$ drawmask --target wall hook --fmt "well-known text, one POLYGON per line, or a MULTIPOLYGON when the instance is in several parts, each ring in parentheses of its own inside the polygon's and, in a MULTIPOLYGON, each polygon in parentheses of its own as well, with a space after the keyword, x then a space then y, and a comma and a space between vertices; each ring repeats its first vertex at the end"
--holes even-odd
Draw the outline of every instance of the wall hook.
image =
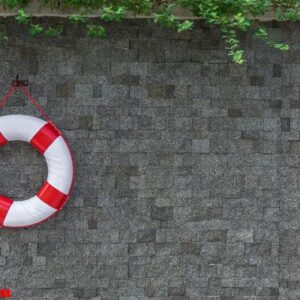
POLYGON ((12 81, 12 85, 20 86, 20 84, 23 84, 24 86, 28 86, 28 80, 19 80, 19 75, 17 75, 16 78, 17 79, 12 81))

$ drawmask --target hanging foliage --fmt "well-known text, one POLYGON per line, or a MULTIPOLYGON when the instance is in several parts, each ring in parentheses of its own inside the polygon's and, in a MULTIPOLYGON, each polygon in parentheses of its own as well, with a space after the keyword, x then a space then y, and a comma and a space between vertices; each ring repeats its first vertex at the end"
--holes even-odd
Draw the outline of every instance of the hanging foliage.
MULTIPOLYGON (((244 51, 241 47, 239 37, 240 32, 253 31, 254 38, 261 40, 270 46, 281 51, 285 51, 289 49, 289 45, 283 42, 270 39, 267 29, 260 25, 258 19, 271 11, 274 12, 274 19, 281 21, 297 21, 300 16, 300 0, 168 0, 62 0, 36 0, 43 5, 52 9, 59 10, 71 9, 79 13, 68 16, 71 23, 85 24, 88 37, 96 38, 102 38, 106 37, 105 26, 94 24, 94 18, 88 17, 91 12, 98 11, 101 19, 106 22, 121 22, 128 14, 149 16, 159 25, 176 30, 180 33, 188 30, 192 30, 194 24, 192 20, 187 18, 183 19, 178 17, 173 13, 178 9, 184 9, 193 16, 202 19, 208 26, 216 26, 220 28, 226 47, 228 54, 235 63, 240 64, 244 63, 244 51)), ((43 35, 52 38, 60 35, 63 31, 62 24, 55 27, 44 27, 40 24, 33 24, 31 16, 26 13, 26 7, 30 4, 31 0, 0 0, 0 4, 5 8, 16 10, 15 20, 20 24, 28 26, 29 33, 33 36, 43 35)), ((0 36, 0 42, 6 39, 5 33, 1 31, 0 36)))

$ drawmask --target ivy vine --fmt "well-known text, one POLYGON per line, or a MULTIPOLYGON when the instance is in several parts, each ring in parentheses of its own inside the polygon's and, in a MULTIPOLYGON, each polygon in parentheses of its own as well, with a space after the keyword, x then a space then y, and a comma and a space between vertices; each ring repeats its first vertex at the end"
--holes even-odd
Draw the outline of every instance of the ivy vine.
MULTIPOLYGON (((201 18, 208 26, 216 26, 220 28, 226 47, 228 54, 235 63, 240 64, 245 63, 244 52, 239 39, 240 33, 249 31, 253 32, 254 38, 261 40, 271 47, 283 51, 289 50, 289 45, 284 42, 271 39, 266 28, 256 20, 273 10, 275 20, 284 21, 297 21, 300 17, 300 0, 110 0, 36 0, 43 5, 56 10, 72 9, 79 12, 68 17, 71 23, 85 25, 88 37, 104 39, 107 35, 105 27, 94 23, 95 19, 88 16, 90 12, 99 11, 99 17, 105 22, 120 22, 126 17, 128 13, 135 15, 143 15, 151 17, 154 22, 162 26, 176 30, 179 33, 193 29, 194 23, 190 18, 182 19, 178 18, 173 12, 178 8, 182 8, 192 13, 193 16, 201 18)), ((26 13, 26 9, 32 0, 0 0, 0 4, 5 8, 12 9, 16 12, 15 18, 18 23, 27 26, 29 34, 33 36, 39 36, 41 35, 52 38, 56 37, 62 34, 64 30, 63 25, 51 26, 44 26, 38 23, 33 23, 33 17, 26 13)), ((0 28, 0 45, 3 45, 7 39, 4 28, 0 28)))

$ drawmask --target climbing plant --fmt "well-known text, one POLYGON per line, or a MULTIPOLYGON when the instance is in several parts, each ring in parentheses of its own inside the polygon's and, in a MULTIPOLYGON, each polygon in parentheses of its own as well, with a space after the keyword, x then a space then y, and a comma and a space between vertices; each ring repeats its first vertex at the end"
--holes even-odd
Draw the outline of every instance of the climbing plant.
MULTIPOLYGON (((71 9, 78 13, 68 16, 69 20, 74 24, 81 24, 85 26, 88 37, 103 39, 107 36, 105 26, 100 25, 95 22, 95 18, 89 16, 91 12, 97 11, 100 18, 105 22, 121 22, 128 14, 133 15, 144 15, 152 18, 154 22, 162 26, 176 30, 180 33, 184 31, 193 30, 194 23, 192 18, 179 18, 174 12, 179 8, 191 13, 191 16, 198 17, 204 21, 208 26, 215 26, 219 28, 226 45, 227 53, 235 63, 240 64, 245 62, 244 55, 244 51, 241 46, 239 37, 241 33, 249 31, 253 32, 253 37, 261 40, 270 46, 279 50, 284 51, 289 50, 289 45, 283 42, 271 39, 266 28, 257 21, 258 19, 271 11, 274 13, 274 19, 281 21, 297 21, 300 16, 300 0, 110 0, 34 0, 37 2, 52 9, 59 10, 71 9)), ((15 18, 18 23, 27 26, 29 34, 36 36, 42 35, 53 38, 62 34, 64 29, 62 25, 52 26, 44 26, 33 20, 32 16, 27 13, 26 9, 33 0, 0 0, 0 5, 6 8, 15 10, 15 18)), ((0 31, 0 45, 4 43, 7 37, 1 28, 0 31)))

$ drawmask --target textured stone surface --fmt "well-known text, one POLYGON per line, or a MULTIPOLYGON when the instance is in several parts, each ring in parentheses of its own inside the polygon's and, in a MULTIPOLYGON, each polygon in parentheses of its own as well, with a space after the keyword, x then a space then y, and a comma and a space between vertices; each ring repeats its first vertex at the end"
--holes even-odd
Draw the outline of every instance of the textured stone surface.
MULTIPOLYGON (((269 300, 300 299, 300 223, 299 219, 300 173, 300 127, 299 24, 266 24, 272 35, 290 42, 291 50, 281 54, 246 36, 243 42, 246 48, 247 65, 233 65, 227 58, 219 33, 197 24, 194 31, 180 34, 159 27, 146 20, 131 20, 119 25, 108 25, 109 38, 100 41, 86 38, 81 27, 68 26, 64 36, 56 39, 32 38, 8 19, 9 41, 7 47, 0 49, 0 85, 3 96, 16 74, 30 82, 30 90, 69 140, 76 162, 76 180, 73 194, 66 206, 56 217, 35 228, 18 230, 0 229, 0 287, 12 288, 14 299, 72 299, 131 300, 148 299, 159 300, 207 299, 221 300, 252 299, 269 300)), ((16 142, 0 150, 0 179, 1 193, 17 199, 23 199, 33 195, 46 178, 46 167, 43 158, 27 145, 16 142)), ((22 92, 18 92, 0 114, 24 113, 39 116, 22 92)))

